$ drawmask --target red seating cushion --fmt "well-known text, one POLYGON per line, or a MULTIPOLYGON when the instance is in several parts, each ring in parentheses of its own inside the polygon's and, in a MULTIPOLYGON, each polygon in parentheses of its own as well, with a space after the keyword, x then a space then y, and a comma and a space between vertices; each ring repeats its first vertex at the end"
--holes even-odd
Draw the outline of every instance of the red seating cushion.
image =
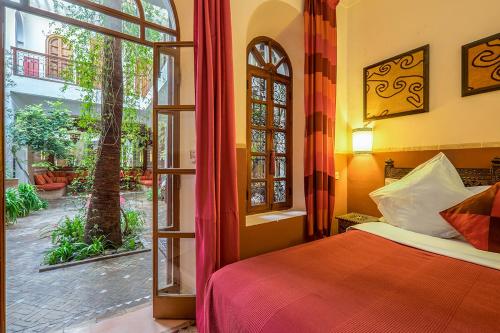
POLYGON ((42 175, 46 183, 51 184, 49 183, 53 183, 52 179, 45 173, 43 174, 42 175))
POLYGON ((153 175, 151 170, 146 170, 143 175, 143 176, 140 177, 140 179, 147 180, 151 180, 153 179, 153 175))
POLYGON ((34 180, 36 185, 43 185, 47 183, 45 180, 45 178, 40 174, 36 174, 38 175, 34 175, 34 180))
POLYGON ((138 182, 141 184, 145 186, 151 187, 153 183, 153 180, 142 180, 142 179, 138 182))
POLYGON ((68 177, 55 177, 51 180, 53 180, 53 182, 58 183, 63 183, 68 184, 69 182, 67 178, 68 177))
POLYGON ((465 239, 472 245, 481 250, 500 253, 500 182, 485 191, 473 196, 454 206, 440 213, 443 218, 462 234, 465 239))
POLYGON ((37 189, 45 191, 49 191, 58 190, 63 188, 67 186, 66 185, 65 183, 49 183, 51 184, 37 185, 37 189))
POLYGON ((47 174, 50 178, 54 178, 55 177, 54 173, 50 172, 52 171, 47 171, 47 174))

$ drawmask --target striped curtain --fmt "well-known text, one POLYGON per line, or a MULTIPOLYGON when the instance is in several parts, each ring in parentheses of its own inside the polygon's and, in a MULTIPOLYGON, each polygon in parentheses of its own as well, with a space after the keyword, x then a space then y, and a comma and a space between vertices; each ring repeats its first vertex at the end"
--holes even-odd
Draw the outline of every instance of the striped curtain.
POLYGON ((332 222, 334 218, 335 184, 334 152, 336 99, 336 64, 337 60, 336 31, 336 6, 340 0, 306 0, 305 13, 305 110, 306 118, 305 149, 305 186, 308 232, 309 236, 323 237, 329 235, 332 222))

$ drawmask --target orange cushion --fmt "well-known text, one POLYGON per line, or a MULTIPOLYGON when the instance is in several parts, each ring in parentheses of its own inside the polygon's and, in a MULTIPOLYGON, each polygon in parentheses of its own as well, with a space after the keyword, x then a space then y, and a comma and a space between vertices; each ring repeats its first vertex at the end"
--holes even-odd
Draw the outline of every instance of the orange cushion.
POLYGON ((54 173, 53 173, 50 171, 48 171, 47 174, 50 178, 54 178, 55 177, 54 173))
POLYGON ((153 183, 153 180, 140 180, 140 182, 139 180, 140 184, 145 185, 143 186, 151 187, 153 183))
POLYGON ((67 178, 68 177, 54 177, 53 180, 54 183, 63 183, 68 184, 69 182, 67 178))
POLYGON ((67 185, 64 183, 49 183, 51 184, 37 185, 37 188, 40 190, 47 191, 58 190, 63 188, 67 185))
POLYGON ((475 195, 456 205, 440 213, 443 218, 462 234, 465 239, 472 245, 481 250, 500 253, 500 182, 485 191, 475 195))
POLYGON ((53 183, 52 179, 46 174, 42 174, 43 178, 44 178, 46 183, 51 184, 49 183, 53 183))
POLYGON ((34 180, 36 185, 43 185, 47 183, 44 178, 41 174, 36 174, 38 175, 34 175, 34 180))

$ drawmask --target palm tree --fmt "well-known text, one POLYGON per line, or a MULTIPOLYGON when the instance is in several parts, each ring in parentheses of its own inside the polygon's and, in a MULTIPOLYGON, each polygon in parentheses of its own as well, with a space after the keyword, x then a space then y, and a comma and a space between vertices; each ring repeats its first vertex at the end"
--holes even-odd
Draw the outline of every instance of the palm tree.
MULTIPOLYGON (((94 173, 94 179, 87 214, 87 221, 85 229, 85 241, 89 242, 96 236, 105 236, 113 247, 118 247, 122 245, 122 239, 120 221, 121 214, 120 203, 120 167, 121 145, 121 132, 124 94, 123 89, 122 46, 122 41, 115 37, 105 36, 103 45, 101 119, 101 132, 94 173)), ((107 19, 104 25, 115 29, 120 26, 121 22, 115 19, 107 19)), ((116 7, 119 1, 107 0, 104 4, 110 7, 116 7)))

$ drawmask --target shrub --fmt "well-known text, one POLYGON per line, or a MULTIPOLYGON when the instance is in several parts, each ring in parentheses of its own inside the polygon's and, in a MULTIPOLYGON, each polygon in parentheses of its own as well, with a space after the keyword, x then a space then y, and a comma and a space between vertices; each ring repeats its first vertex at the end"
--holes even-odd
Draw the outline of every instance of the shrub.
POLYGON ((137 235, 141 233, 144 227, 145 223, 145 217, 143 212, 137 210, 131 209, 122 210, 121 228, 123 236, 126 237, 132 235, 137 235))
POLYGON ((141 247, 142 249, 143 245, 138 236, 129 236, 124 239, 123 242, 122 248, 128 251, 132 251, 137 249, 141 247))
POLYGON ((53 244, 61 244, 65 242, 74 243, 79 243, 83 242, 84 236, 85 222, 85 218, 81 215, 76 215, 73 219, 66 216, 55 228, 51 233, 51 240, 53 244))
POLYGON ((106 247, 106 243, 105 237, 101 236, 93 239, 91 244, 81 243, 75 243, 75 247, 77 251, 74 257, 75 260, 81 260, 92 257, 104 254, 106 247))
POLYGON ((24 217, 28 215, 32 212, 47 208, 48 206, 47 202, 40 199, 37 192, 36 187, 30 184, 22 183, 16 188, 8 188, 5 193, 5 197, 6 213, 7 223, 15 223, 19 217, 24 217))
POLYGON ((5 197, 6 215, 7 223, 11 223, 11 224, 16 222, 18 217, 25 216, 26 212, 26 208, 24 207, 23 202, 19 196, 19 192, 14 188, 8 188, 5 193, 5 197))
POLYGON ((45 201, 40 199, 36 187, 33 185, 25 183, 21 183, 18 187, 19 196, 22 201, 25 208, 28 214, 31 212, 40 210, 48 208, 48 203, 45 201))
MULTIPOLYGON (((93 238, 90 244, 84 243, 84 235, 86 219, 83 214, 79 214, 72 218, 66 217, 60 221, 54 229, 50 232, 51 240, 54 245, 54 247, 46 252, 43 260, 44 264, 53 265, 76 260, 81 260, 99 255, 103 255, 106 249, 110 245, 104 236, 93 238)), ((143 247, 140 236, 145 224, 145 220, 144 213, 133 209, 127 209, 122 211, 121 227, 122 227, 123 241, 122 249, 129 251, 143 247)))
POLYGON ((66 158, 68 155, 73 144, 68 131, 73 128, 73 120, 71 116, 71 112, 67 109, 62 101, 45 101, 44 104, 34 104, 28 105, 16 111, 15 121, 10 128, 13 145, 17 147, 29 146, 33 151, 53 155, 57 158, 66 158))
POLYGON ((73 244, 67 241, 63 241, 56 247, 52 249, 47 252, 44 258, 44 263, 51 265, 53 265, 69 261, 72 259, 75 253, 75 248, 73 244))
POLYGON ((85 244, 84 239, 85 217, 81 215, 76 215, 74 218, 66 217, 59 223, 51 233, 51 241, 55 246, 46 253, 44 259, 44 264, 52 265, 66 262, 74 260, 82 260, 91 257, 102 255, 106 249, 107 243, 104 237, 95 237, 90 244, 85 244))

